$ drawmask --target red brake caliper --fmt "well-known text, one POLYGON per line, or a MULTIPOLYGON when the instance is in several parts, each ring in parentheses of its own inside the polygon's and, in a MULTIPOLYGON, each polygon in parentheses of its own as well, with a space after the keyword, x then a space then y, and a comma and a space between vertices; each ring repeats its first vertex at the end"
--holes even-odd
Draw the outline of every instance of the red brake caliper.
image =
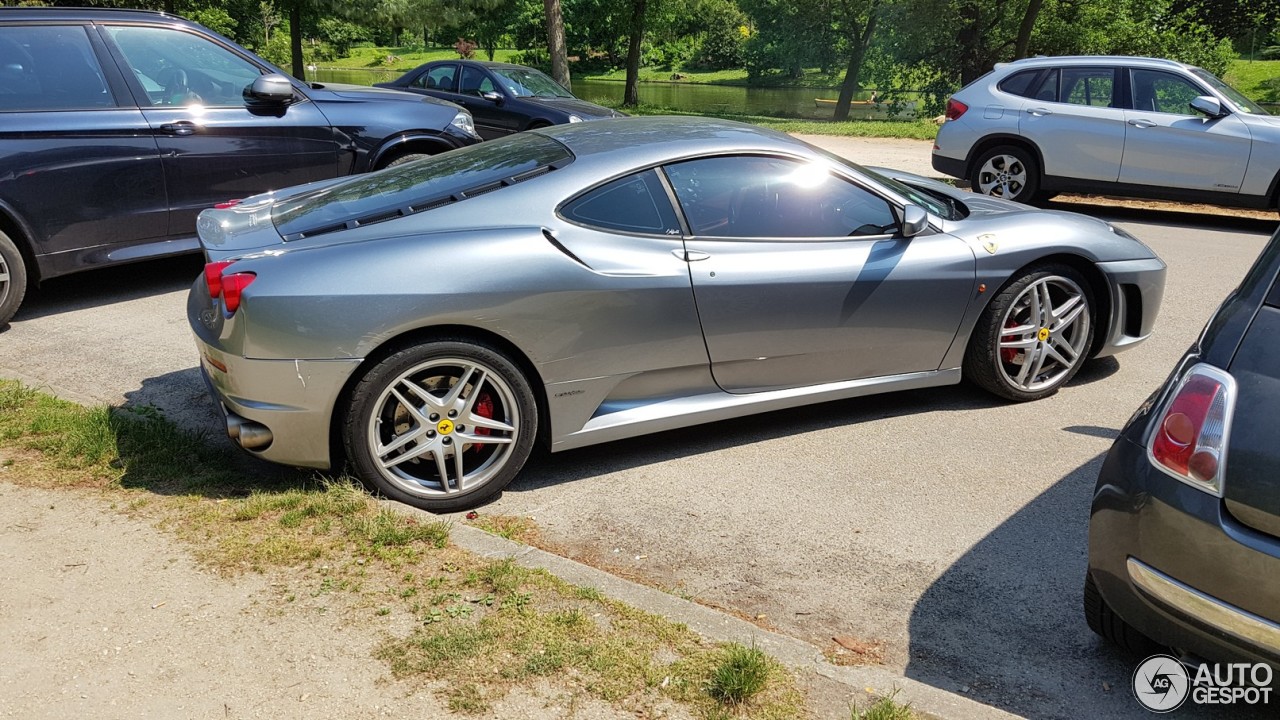
MULTIPOLYGON (((494 405, 491 395, 487 393, 482 393, 475 404, 474 409, 475 414, 482 417, 490 419, 493 417, 494 405)), ((491 430, 487 428, 480 428, 478 427, 474 429, 474 435, 487 435, 491 434, 491 430)), ((480 444, 474 444, 470 447, 475 450, 482 450, 486 445, 482 443, 480 444)))
MULTIPOLYGON (((1013 363, 1017 356, 1018 352, 1017 348, 1001 348, 1000 351, 1001 359, 1006 363, 1013 363)), ((1008 328, 1017 326, 1017 324, 1011 317, 1005 327, 1008 328)), ((1006 336, 1001 335, 1002 341, 1006 336)))

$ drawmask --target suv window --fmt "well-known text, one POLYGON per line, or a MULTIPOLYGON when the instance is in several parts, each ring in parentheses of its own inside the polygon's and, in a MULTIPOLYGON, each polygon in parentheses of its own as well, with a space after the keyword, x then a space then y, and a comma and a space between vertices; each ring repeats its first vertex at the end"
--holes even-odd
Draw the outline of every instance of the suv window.
POLYGON ((453 92, 455 86, 454 81, 457 74, 457 65, 445 65, 433 68, 417 77, 410 85, 422 88, 453 92))
POLYGON ((8 26, 0 27, 0 111, 35 111, 116 106, 116 102, 109 91, 101 69, 84 28, 80 26, 8 26))
POLYGON ((501 190, 502 186, 531 178, 572 161, 573 154, 561 143, 536 133, 521 133, 449 152, 380 172, 354 177, 339 183, 282 200, 273 207, 272 218, 278 231, 287 241, 339 229, 350 223, 366 224, 427 210, 482 192, 501 190))
POLYGON ((1060 101, 1065 103, 1097 107, 1108 107, 1113 106, 1115 82, 1115 70, 1108 68, 1063 68, 1061 72, 1061 90, 1060 101))
POLYGON ((1185 115, 1191 115, 1190 103, 1197 97, 1207 93, 1187 80, 1177 75, 1162 71, 1134 69, 1131 76, 1133 103, 1132 107, 1136 110, 1185 115))
POLYGON ((1053 69, 1044 74, 1028 97, 1037 100, 1052 102, 1056 102, 1058 97, 1058 88, 1059 70, 1053 69))
POLYGON ((613 181, 589 191, 565 206, 562 213, 566 219, 597 228, 633 233, 675 235, 681 234, 680 225, 666 193, 654 170, 649 170, 613 181))
POLYGON ((693 160, 669 165, 665 169, 694 235, 737 238, 822 238, 884 235, 896 231, 897 220, 886 200, 833 174, 823 164, 760 156, 732 156, 693 160))
POLYGON ((211 107, 244 106, 243 90, 263 73, 260 68, 227 49, 196 34, 168 28, 125 26, 109 26, 107 31, 119 48, 144 93, 138 105, 153 106, 202 105, 211 107))
POLYGON ((1022 97, 1033 97, 1032 88, 1032 83, 1041 71, 1039 70, 1026 70, 1014 74, 1006 78, 998 84, 998 88, 1002 91, 1022 97))

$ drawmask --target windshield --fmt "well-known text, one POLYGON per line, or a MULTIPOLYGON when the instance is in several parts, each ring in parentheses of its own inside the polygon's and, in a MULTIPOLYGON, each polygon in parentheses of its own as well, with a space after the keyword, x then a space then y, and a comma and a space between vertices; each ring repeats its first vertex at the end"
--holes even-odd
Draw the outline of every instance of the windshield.
POLYGON ((558 167, 572 160, 574 155, 559 142, 535 133, 522 133, 475 145, 381 171, 357 176, 345 181, 282 200, 273 209, 272 218, 277 230, 284 239, 289 240, 368 223, 420 212, 466 196, 471 191, 502 183, 500 187, 529 178, 553 165, 558 167))
POLYGON ((563 87, 549 77, 537 70, 528 68, 491 68, 492 72, 510 95, 517 97, 549 97, 570 98, 575 97, 563 87))
POLYGON ((1212 74, 1200 68, 1192 68, 1191 72, 1229 100, 1240 112, 1248 114, 1269 115, 1266 110, 1212 74))

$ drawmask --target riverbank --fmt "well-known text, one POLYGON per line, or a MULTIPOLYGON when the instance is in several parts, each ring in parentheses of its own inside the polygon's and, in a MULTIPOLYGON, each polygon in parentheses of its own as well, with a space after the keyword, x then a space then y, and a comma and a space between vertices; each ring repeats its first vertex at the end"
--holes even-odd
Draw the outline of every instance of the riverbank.
POLYGON ((938 126, 931 120, 886 120, 860 119, 843 121, 797 118, 789 118, 728 112, 707 111, 697 112, 644 104, 635 108, 623 108, 620 103, 602 103, 633 115, 679 115, 713 117, 737 121, 768 128, 791 134, 816 135, 842 137, 877 138, 932 141, 936 138, 938 126))

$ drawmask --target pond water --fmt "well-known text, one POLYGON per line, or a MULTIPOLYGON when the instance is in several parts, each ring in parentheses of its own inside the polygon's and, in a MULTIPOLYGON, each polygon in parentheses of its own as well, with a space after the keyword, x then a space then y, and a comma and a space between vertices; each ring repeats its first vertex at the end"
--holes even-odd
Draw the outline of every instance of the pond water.
MULTIPOLYGON (((767 88, 681 83, 649 83, 640 83, 638 88, 640 103, 692 112, 719 112, 799 117, 830 118, 834 110, 834 103, 839 93, 838 89, 794 88, 767 88)), ((402 71, 323 68, 308 72, 309 80, 369 85, 394 79, 401 75, 402 71)), ((591 102, 614 105, 621 102, 624 90, 623 82, 578 80, 573 82, 573 92, 578 97, 591 102)), ((869 103, 871 92, 863 92, 854 98, 863 102, 851 107, 851 117, 868 118, 885 118, 887 108, 869 103)))

